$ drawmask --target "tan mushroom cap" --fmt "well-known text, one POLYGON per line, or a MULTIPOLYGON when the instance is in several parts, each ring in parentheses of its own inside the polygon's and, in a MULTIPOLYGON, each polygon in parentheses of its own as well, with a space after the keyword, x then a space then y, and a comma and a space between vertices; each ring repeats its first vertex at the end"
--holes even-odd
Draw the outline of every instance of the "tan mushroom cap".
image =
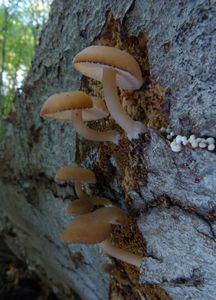
POLYGON ((92 203, 85 198, 81 199, 74 200, 74 201, 70 203, 68 207, 67 212, 70 215, 80 215, 91 212, 93 210, 94 206, 92 203))
POLYGON ((127 215, 124 211, 117 207, 106 207, 98 209, 97 210, 93 212, 95 220, 96 219, 100 219, 101 223, 102 222, 119 225, 126 225, 129 223, 129 219, 127 215))
POLYGON ((80 215, 91 212, 93 210, 95 206, 101 206, 112 205, 112 204, 111 200, 108 199, 103 197, 95 196, 90 196, 84 195, 86 196, 81 196, 80 198, 75 200, 68 205, 67 212, 70 215, 80 215))
POLYGON ((63 120, 71 120, 72 117, 71 110, 75 110, 86 109, 92 108, 93 104, 92 98, 83 92, 79 91, 75 91, 77 92, 67 92, 51 95, 45 102, 42 107, 40 114, 43 117, 58 119, 63 120))
POLYGON ((91 202, 94 206, 104 205, 104 206, 108 205, 109 206, 113 205, 112 201, 111 200, 104 197, 96 196, 92 195, 88 196, 90 195, 86 196, 84 196, 80 197, 80 199, 91 202))
POLYGON ((64 230, 62 235, 61 238, 63 242, 67 244, 74 243, 88 243, 90 244, 99 243, 103 241, 108 237, 111 232, 111 224, 101 222, 101 221, 94 217, 93 213, 88 213, 90 214, 85 214, 76 219, 70 223, 68 227, 64 230))
POLYGON ((143 82, 141 71, 139 66, 137 62, 133 57, 133 56, 126 52, 116 48, 105 46, 91 46, 86 48, 76 55, 73 61, 74 67, 81 73, 86 76, 97 80, 102 82, 103 72, 103 68, 111 68, 117 71, 116 78, 116 84, 121 88, 130 90, 139 89, 143 82))
POLYGON ((63 167, 57 171, 55 178, 55 180, 59 181, 74 182, 80 182, 85 183, 83 182, 90 183, 96 183, 96 178, 94 173, 90 170, 85 168, 71 167, 63 167))
POLYGON ((91 213, 85 214, 74 220, 69 225, 64 231, 62 235, 62 239, 64 243, 99 243, 107 239, 110 234, 112 229, 111 224, 117 224, 124 225, 128 224, 129 219, 125 213, 120 209, 116 207, 111 207, 107 208, 101 208, 91 213))

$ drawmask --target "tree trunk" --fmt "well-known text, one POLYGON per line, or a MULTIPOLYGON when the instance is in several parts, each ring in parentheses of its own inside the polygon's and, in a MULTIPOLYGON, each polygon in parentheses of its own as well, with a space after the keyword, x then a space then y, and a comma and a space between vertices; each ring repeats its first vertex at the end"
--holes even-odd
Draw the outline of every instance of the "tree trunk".
POLYGON ((22 91, 16 96, 16 116, 4 119, 2 140, 0 146, 0 194, 1 198, 0 223, 3 238, 12 250, 50 284, 61 299, 113 299, 170 299, 215 299, 216 281, 216 209, 215 191, 216 181, 216 152, 185 145, 179 153, 171 151, 169 138, 160 132, 160 128, 170 126, 175 136, 181 134, 189 137, 190 133, 205 138, 214 136, 216 130, 215 73, 215 41, 216 13, 213 1, 202 0, 192 1, 89 1, 54 0, 49 20, 42 34, 33 65, 22 91), (139 92, 119 91, 123 107, 133 119, 141 121, 148 125, 148 133, 136 140, 128 141, 126 136, 111 118, 98 122, 93 122, 88 126, 100 130, 115 128, 121 132, 122 138, 118 146, 112 144, 87 141, 77 136, 70 123, 42 120, 39 116, 40 109, 45 100, 54 93, 80 89, 92 95, 103 97, 101 83, 80 76, 70 62, 78 52, 88 46, 96 44, 114 46, 127 51, 133 55, 139 63, 143 73, 144 83, 139 92), (69 201, 76 198, 72 185, 55 183, 54 176, 59 168, 75 164, 89 168, 96 173, 97 183, 85 187, 85 192, 111 198, 116 206, 122 207, 132 219, 130 228, 114 229, 112 236, 113 242, 138 254, 144 255, 140 273, 130 266, 117 261, 110 277, 100 267, 109 260, 96 245, 63 245, 59 236, 72 218, 65 215, 69 201))

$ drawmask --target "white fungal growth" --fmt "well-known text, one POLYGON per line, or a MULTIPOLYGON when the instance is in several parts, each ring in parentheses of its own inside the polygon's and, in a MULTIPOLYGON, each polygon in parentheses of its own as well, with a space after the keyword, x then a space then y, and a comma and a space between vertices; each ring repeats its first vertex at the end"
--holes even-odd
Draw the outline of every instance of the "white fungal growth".
POLYGON ((169 145, 171 146, 171 150, 174 152, 180 152, 182 148, 180 144, 179 144, 174 141, 169 145))
POLYGON ((182 143, 183 145, 187 145, 189 143, 188 140, 186 136, 182 136, 182 143))
POLYGON ((189 139, 188 139, 191 144, 194 140, 195 141, 196 138, 195 135, 190 135, 189 139))
POLYGON ((194 139, 191 143, 192 148, 197 148, 198 146, 198 142, 195 140, 194 139))
POLYGON ((162 127, 161 126, 160 131, 161 133, 165 133, 166 132, 166 128, 162 127))
POLYGON ((209 152, 210 151, 214 151, 215 149, 215 144, 211 143, 213 144, 209 144, 208 147, 209 152))
POLYGON ((201 138, 201 142, 206 143, 206 139, 205 138, 201 138))
POLYGON ((167 134, 167 139, 170 140, 171 140, 173 136, 170 134, 168 136, 167 134))
POLYGON ((211 137, 209 138, 207 138, 206 141, 209 145, 212 144, 216 143, 215 142, 215 139, 211 137))
POLYGON ((177 135, 175 139, 176 143, 180 144, 182 141, 182 136, 181 135, 177 135))
POLYGON ((199 145, 200 148, 206 148, 207 146, 207 144, 203 142, 200 142, 199 145))
POLYGON ((188 139, 187 136, 175 135, 175 134, 169 127, 167 128, 161 127, 160 130, 161 133, 166 133, 166 137, 168 140, 172 140, 170 144, 170 146, 173 152, 179 152, 182 150, 182 146, 186 146, 186 145, 190 144, 193 149, 197 148, 198 147, 202 149, 208 148, 207 149, 210 151, 214 151, 216 148, 215 142, 215 138, 211 137, 207 138, 200 137, 196 137, 193 133, 188 139))

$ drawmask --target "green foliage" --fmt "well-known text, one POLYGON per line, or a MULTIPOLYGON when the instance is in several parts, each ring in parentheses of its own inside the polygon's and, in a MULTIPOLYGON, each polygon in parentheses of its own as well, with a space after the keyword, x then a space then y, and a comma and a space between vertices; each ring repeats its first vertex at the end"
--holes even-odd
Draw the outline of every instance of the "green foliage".
POLYGON ((31 65, 31 61, 35 50, 42 27, 47 20, 49 4, 50 0, 26 0, 20 1, 16 0, 0 1, 0 76, 0 115, 7 114, 12 110, 14 96, 16 88, 20 88, 24 80, 31 65))

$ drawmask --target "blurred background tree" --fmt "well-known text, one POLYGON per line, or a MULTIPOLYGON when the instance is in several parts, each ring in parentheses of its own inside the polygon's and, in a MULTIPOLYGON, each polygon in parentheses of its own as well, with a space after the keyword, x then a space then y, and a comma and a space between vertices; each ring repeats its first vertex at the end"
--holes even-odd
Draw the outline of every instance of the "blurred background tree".
POLYGON ((13 100, 16 89, 21 87, 31 65, 31 63, 38 41, 41 30, 48 19, 49 10, 52 0, 0 0, 0 115, 5 115, 9 113, 13 110, 13 100))

